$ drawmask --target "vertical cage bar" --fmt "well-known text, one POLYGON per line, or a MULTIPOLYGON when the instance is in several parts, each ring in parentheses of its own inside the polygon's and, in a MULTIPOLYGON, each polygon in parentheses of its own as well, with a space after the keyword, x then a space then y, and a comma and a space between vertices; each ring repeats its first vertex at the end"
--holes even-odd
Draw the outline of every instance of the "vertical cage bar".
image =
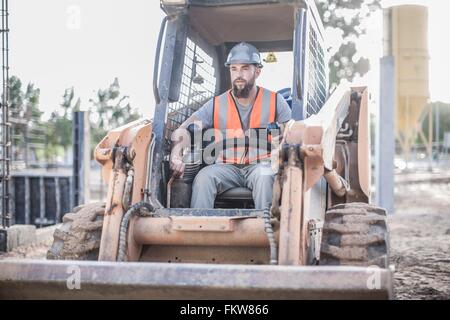
MULTIPOLYGON (((25 196, 25 224, 30 224, 31 222, 31 214, 30 206, 31 202, 30 195, 30 178, 29 176, 25 176, 24 179, 25 188, 24 192, 25 196)), ((33 224, 35 222, 33 221, 32 221, 33 224)))
POLYGON ((61 198, 60 189, 60 182, 59 184, 60 179, 57 177, 55 177, 55 191, 56 207, 55 220, 55 224, 60 223, 61 211, 60 196, 61 198))
POLYGON ((89 171, 90 167, 89 138, 89 124, 88 113, 84 111, 77 111, 73 113, 73 142, 74 146, 73 150, 73 178, 72 182, 73 184, 72 189, 73 191, 72 196, 73 206, 77 206, 89 202, 89 171))
POLYGON ((41 228, 46 222, 46 218, 45 199, 45 189, 44 178, 42 175, 39 179, 39 192, 40 200, 39 221, 40 221, 39 224, 41 228))

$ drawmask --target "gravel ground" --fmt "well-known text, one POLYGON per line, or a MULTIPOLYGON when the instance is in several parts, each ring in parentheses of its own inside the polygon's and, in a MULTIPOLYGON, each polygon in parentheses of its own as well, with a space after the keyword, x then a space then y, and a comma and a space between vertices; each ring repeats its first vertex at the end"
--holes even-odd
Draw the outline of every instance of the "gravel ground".
MULTIPOLYGON (((423 179, 424 175, 419 176, 422 182, 418 182, 416 178, 410 179, 404 175, 396 178, 397 184, 395 194, 395 202, 396 210, 395 214, 389 216, 389 222, 391 241, 391 263, 395 265, 394 283, 396 299, 450 299, 450 172, 446 180, 445 175, 439 174, 434 183, 428 179, 423 179)), ((0 259, 13 258, 26 258, 45 259, 47 249, 51 244, 51 239, 42 243, 24 247, 20 247, 6 254, 0 254, 0 259)))

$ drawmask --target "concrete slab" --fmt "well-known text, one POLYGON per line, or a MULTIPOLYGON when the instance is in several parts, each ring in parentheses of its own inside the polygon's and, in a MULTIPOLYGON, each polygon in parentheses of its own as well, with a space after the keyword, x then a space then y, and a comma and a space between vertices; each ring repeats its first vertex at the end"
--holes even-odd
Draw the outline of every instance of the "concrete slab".
POLYGON ((19 246, 28 245, 36 242, 36 227, 33 225, 22 225, 18 224, 12 226, 8 228, 0 228, 0 250, 8 252, 19 246))

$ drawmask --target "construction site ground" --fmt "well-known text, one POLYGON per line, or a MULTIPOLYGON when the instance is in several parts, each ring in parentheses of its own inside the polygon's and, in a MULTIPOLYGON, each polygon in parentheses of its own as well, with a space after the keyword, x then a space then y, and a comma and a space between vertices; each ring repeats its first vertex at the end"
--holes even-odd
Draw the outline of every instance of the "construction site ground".
MULTIPOLYGON (((395 265, 394 283, 395 299, 450 299, 450 170, 440 170, 433 173, 425 171, 418 173, 404 173, 396 175, 395 200, 396 212, 389 217, 391 252, 391 264, 395 265)), ((19 247, 8 253, 0 254, 0 259, 17 258, 30 258, 45 259, 46 252, 51 244, 51 238, 47 237, 43 242, 24 247, 19 247)))

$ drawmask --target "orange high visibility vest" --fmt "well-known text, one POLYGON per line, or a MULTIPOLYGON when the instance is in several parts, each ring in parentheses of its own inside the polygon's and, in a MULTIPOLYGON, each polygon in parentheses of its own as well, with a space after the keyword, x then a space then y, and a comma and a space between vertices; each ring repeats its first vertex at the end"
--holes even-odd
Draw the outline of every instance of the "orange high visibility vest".
POLYGON ((222 140, 223 144, 223 150, 219 152, 216 163, 245 164, 253 163, 269 157, 271 149, 270 145, 271 137, 267 137, 266 130, 268 124, 275 121, 276 115, 276 93, 258 86, 257 95, 250 114, 249 132, 244 133, 243 126, 234 98, 230 90, 221 95, 214 98, 213 125, 216 141, 222 140), (255 130, 263 128, 265 130, 255 130))

